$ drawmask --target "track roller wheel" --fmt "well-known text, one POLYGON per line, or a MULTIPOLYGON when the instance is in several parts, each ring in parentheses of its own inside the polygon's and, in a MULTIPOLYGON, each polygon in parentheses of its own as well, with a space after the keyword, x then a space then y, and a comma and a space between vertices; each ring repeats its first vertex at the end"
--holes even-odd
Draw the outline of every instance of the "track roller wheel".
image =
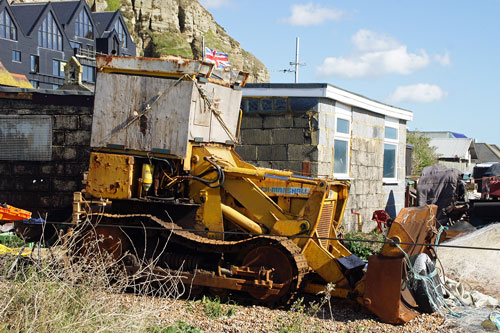
POLYGON ((187 289, 186 293, 188 296, 195 297, 200 295, 206 291, 206 288, 202 286, 194 285, 185 285, 186 289, 187 289))
POLYGON ((129 241, 123 231, 115 227, 103 227, 98 226, 85 230, 80 230, 74 235, 73 244, 71 245, 73 254, 82 258, 95 258, 99 256, 107 256, 112 260, 117 261, 123 258, 124 255, 129 246, 129 241))
POLYGON ((229 293, 227 289, 217 288, 209 288, 208 291, 211 296, 218 297, 222 299, 226 298, 227 297, 229 293))
POLYGON ((284 252, 273 246, 260 246, 250 251, 245 257, 243 261, 243 266, 247 266, 254 270, 267 270, 272 269, 271 280, 275 283, 284 285, 276 296, 271 294, 269 289, 263 287, 261 288, 256 288, 248 293, 254 298, 261 301, 271 303, 278 301, 284 297, 290 292, 292 283, 296 274, 293 264, 288 256, 284 252))

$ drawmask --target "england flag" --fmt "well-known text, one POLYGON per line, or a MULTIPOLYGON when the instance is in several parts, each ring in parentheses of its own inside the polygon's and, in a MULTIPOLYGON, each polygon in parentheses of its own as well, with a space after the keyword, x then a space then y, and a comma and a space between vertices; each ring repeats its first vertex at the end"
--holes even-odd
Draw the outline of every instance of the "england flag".
POLYGON ((222 68, 231 66, 228 59, 228 54, 222 52, 218 52, 207 47, 205 47, 205 60, 207 61, 215 64, 217 68, 222 68))

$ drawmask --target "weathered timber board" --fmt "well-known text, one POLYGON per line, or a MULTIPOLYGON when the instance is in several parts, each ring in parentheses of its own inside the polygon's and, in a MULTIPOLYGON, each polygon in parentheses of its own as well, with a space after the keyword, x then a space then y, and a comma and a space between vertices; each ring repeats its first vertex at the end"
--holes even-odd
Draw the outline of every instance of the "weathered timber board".
POLYGON ((188 141, 196 141, 224 143, 236 135, 242 91, 211 83, 196 83, 189 81, 182 81, 174 86, 177 80, 173 79, 103 73, 99 73, 96 88, 94 115, 91 142, 91 147, 105 147, 111 145, 117 145, 123 148, 149 152, 159 149, 178 156, 186 156, 186 152, 188 141), (221 120, 211 111, 206 102, 201 96, 199 89, 203 89, 210 100, 216 108, 221 120), (131 122, 135 115, 140 114, 147 104, 151 104, 151 110, 141 117, 131 122), (222 122, 226 125, 231 135, 224 130, 222 122), (157 101, 153 102, 159 93, 163 94, 157 101))
POLYGON ((188 140, 188 128, 190 121, 190 112, 192 91, 194 86, 193 82, 183 81, 169 89, 177 80, 148 77, 113 74, 100 73, 97 80, 91 143, 91 147, 105 147, 109 145, 119 145, 125 148, 142 151, 151 151, 155 149, 168 149, 171 154, 185 156, 188 140), (134 121, 126 128, 115 131, 142 110, 149 101, 151 109, 142 117, 134 121), (164 94, 152 105, 152 99, 160 93, 164 94), (110 137, 111 132, 117 133, 110 137))

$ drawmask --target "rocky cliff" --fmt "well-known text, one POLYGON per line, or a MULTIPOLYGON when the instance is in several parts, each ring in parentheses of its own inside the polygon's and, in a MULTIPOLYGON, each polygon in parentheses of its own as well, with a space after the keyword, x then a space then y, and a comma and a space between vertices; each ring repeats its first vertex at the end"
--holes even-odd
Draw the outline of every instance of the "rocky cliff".
POLYGON ((202 36, 204 36, 206 45, 218 51, 229 53, 229 59, 233 67, 250 73, 250 82, 268 82, 270 78, 269 71, 256 57, 242 48, 239 42, 230 37, 222 27, 216 23, 212 15, 195 0, 87 0, 89 5, 97 11, 113 10, 120 9, 123 15, 128 21, 128 27, 137 45, 138 55, 157 57, 164 55, 175 55, 193 59, 200 59, 202 55, 202 36))

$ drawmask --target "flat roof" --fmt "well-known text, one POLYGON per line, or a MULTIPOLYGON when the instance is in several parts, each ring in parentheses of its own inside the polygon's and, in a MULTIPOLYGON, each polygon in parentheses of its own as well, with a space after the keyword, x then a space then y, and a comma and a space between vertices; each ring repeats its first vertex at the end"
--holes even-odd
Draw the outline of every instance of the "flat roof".
POLYGON ((243 97, 317 97, 328 98, 346 104, 387 116, 408 121, 413 120, 413 112, 408 110, 403 109, 376 101, 363 96, 334 86, 326 83, 247 83, 243 88, 243 97))
POLYGON ((64 90, 42 89, 34 88, 28 88, 8 87, 0 86, 0 93, 8 93, 17 94, 15 93, 24 94, 28 93, 37 94, 51 95, 68 96, 78 95, 83 96, 92 96, 93 98, 94 93, 90 91, 86 91, 64 90))
POLYGON ((472 150, 470 154, 475 156, 475 147, 471 144, 473 144, 473 138, 431 138, 428 145, 436 147, 436 153, 442 158, 467 158, 468 156, 469 150, 472 150))

